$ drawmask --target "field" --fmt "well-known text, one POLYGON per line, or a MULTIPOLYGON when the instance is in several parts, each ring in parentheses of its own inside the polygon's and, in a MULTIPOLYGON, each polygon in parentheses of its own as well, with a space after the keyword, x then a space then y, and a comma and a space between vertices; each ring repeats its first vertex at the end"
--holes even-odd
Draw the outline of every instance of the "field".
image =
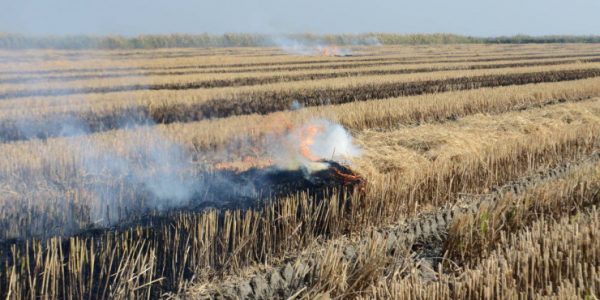
POLYGON ((600 296, 600 104, 600 50, 596 44, 451 44, 441 45, 358 46, 301 51, 262 47, 138 49, 122 50, 0 50, 0 202, 0 297, 10 299, 175 299, 252 298, 421 299, 594 298, 600 296))

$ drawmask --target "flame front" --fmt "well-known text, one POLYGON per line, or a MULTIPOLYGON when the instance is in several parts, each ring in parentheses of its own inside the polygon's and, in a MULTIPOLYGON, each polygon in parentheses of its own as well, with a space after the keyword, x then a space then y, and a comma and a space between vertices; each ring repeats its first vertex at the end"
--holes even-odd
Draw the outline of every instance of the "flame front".
POLYGON ((321 125, 312 124, 307 126, 300 131, 300 141, 299 150, 301 155, 307 159, 311 161, 318 161, 319 157, 316 156, 312 153, 311 148, 315 141, 315 138, 318 134, 323 132, 325 128, 321 125))
MULTIPOLYGON (((238 171, 243 171, 253 167, 260 168, 272 166, 282 169, 302 169, 312 172, 325 169, 329 166, 328 160, 346 162, 360 153, 358 148, 353 145, 351 136, 341 125, 320 119, 312 119, 299 126, 292 126, 293 122, 284 120, 277 122, 271 122, 267 124, 270 134, 257 136, 256 144, 251 144, 245 147, 246 152, 240 149, 239 160, 232 162, 221 162, 215 165, 215 169, 228 169, 238 171), (250 154, 248 150, 252 150, 250 154)), ((352 178, 344 178, 350 182, 352 178)))
POLYGON ((339 50, 337 46, 326 46, 321 49, 321 55, 326 56, 334 56, 339 54, 339 50))
POLYGON ((340 172, 339 170, 334 168, 334 171, 336 175, 337 176, 341 179, 344 184, 345 185, 349 185, 362 180, 362 178, 357 174, 349 174, 340 172))

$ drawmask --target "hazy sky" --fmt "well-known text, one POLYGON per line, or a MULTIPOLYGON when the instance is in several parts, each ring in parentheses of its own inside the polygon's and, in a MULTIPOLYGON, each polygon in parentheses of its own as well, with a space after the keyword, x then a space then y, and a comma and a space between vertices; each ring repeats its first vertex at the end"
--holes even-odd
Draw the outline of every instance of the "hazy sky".
POLYGON ((413 33, 446 32, 482 36, 512 35, 520 33, 533 35, 556 34, 577 34, 581 35, 600 34, 600 0, 422 0, 404 1, 382 0, 357 1, 347 0, 299 0, 295 1, 277 0, 215 0, 174 0, 168 1, 146 0, 0 0, 0 32, 39 34, 115 34, 132 35, 154 33, 214 33, 237 32, 272 33, 298 32, 331 33, 384 32, 413 33))

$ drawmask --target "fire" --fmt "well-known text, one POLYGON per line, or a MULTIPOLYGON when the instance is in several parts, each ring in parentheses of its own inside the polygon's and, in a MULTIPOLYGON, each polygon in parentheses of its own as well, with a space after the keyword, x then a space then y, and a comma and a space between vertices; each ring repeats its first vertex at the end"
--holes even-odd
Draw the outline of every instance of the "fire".
POLYGON ((325 128, 320 125, 311 124, 304 128, 300 132, 300 143, 299 150, 301 155, 307 159, 311 161, 318 161, 319 157, 315 156, 312 152, 310 148, 314 144, 316 135, 323 132, 325 128))
POLYGON ((346 185, 350 185, 361 182, 363 180, 359 175, 355 174, 348 173, 344 173, 334 168, 335 174, 341 179, 345 186, 346 185))
MULTIPOLYGON (((255 134, 254 141, 240 149, 239 158, 233 161, 221 162, 213 166, 218 170, 226 169, 238 172, 254 168, 272 167, 288 170, 296 170, 301 169, 310 173, 321 171, 330 167, 329 161, 347 162, 351 158, 359 155, 360 149, 353 145, 351 135, 340 125, 326 120, 316 119, 310 120, 301 125, 291 126, 295 123, 288 120, 278 120, 280 116, 270 118, 271 122, 261 125, 269 129, 270 134, 255 134)), ((353 178, 345 178, 350 182, 353 178)))
POLYGON ((321 49, 320 54, 323 56, 335 56, 339 54, 339 48, 336 46, 326 46, 321 49))
MULTIPOLYGON (((305 126, 297 128, 293 134, 295 138, 288 140, 283 139, 285 147, 289 153, 296 153, 296 155, 288 157, 289 161, 285 162, 288 167, 297 167, 297 164, 308 161, 311 169, 322 169, 326 164, 321 163, 322 158, 315 154, 311 148, 315 145, 320 134, 324 132, 326 128, 321 124, 309 124, 305 126)), ((220 162, 214 165, 215 170, 232 170, 236 172, 241 172, 253 168, 262 168, 271 166, 275 164, 274 159, 257 149, 251 146, 252 154, 244 157, 240 160, 232 162, 220 162)), ((284 123, 277 123, 286 125, 283 126, 279 125, 273 128, 276 136, 284 136, 289 133, 291 127, 284 123)))

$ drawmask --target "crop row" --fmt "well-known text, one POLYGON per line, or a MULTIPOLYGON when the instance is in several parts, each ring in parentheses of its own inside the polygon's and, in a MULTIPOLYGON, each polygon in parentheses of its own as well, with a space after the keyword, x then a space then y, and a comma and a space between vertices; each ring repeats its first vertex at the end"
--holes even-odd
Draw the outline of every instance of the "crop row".
MULTIPOLYGON (((331 276, 331 269, 338 269, 336 274, 360 274, 367 261, 379 265, 371 275, 373 280, 379 278, 390 272, 389 268, 403 268, 411 265, 411 263, 425 265, 418 270, 425 281, 437 276, 434 271, 444 261, 442 257, 447 248, 458 244, 456 239, 448 243, 448 231, 452 228, 452 235, 456 232, 467 238, 479 234, 470 232, 487 225, 469 224, 461 220, 467 218, 489 222, 495 218, 484 218, 478 208, 495 206, 507 211, 523 213, 527 211, 535 221, 539 219, 540 213, 549 213, 543 210, 555 209, 554 217, 559 218, 576 208, 578 212, 583 208, 596 204, 600 199, 594 199, 594 194, 600 187, 600 183, 596 181, 600 175, 596 169, 600 156, 600 152, 576 165, 570 165, 542 171, 532 176, 527 176, 501 187, 494 188, 494 193, 471 195, 468 202, 406 220, 399 225, 379 228, 368 232, 359 240, 349 240, 345 237, 314 245, 283 264, 270 267, 267 271, 257 271, 254 275, 222 281, 213 279, 194 283, 197 286, 204 285, 199 291, 195 292, 193 287, 189 288, 190 296, 201 298, 258 298, 289 297, 297 293, 307 296, 324 291, 342 297, 365 291, 358 286, 366 287, 370 284, 369 279, 361 278, 360 285, 353 276, 331 276), (535 197, 545 200, 538 202, 539 207, 525 199, 535 197), (532 205, 529 207, 512 203, 517 199, 532 205), (326 290, 330 284, 339 288, 326 290), (557 191, 553 193, 542 193, 548 191, 557 191), (566 188, 562 185, 576 188, 566 188)), ((461 249, 463 255, 467 254, 482 259, 485 252, 477 251, 473 249, 461 249)), ((515 228, 501 228, 499 223, 496 228, 489 228, 486 232, 519 231, 515 228)), ((518 216, 513 216, 513 220, 518 220, 518 216)), ((455 259, 451 256, 447 259, 455 259)))
POLYGON ((265 72, 295 70, 305 70, 329 68, 351 68, 361 66, 377 66, 391 64, 459 63, 464 62, 485 62, 517 60, 565 59, 600 55, 597 51, 590 49, 583 51, 574 50, 570 51, 561 50, 554 53, 546 51, 542 52, 528 53, 513 52, 506 54, 499 55, 495 53, 490 53, 486 56, 474 56, 470 54, 458 54, 452 53, 410 56, 403 55, 369 56, 339 57, 335 58, 323 57, 309 59, 303 58, 299 60, 294 57, 283 58, 279 61, 275 61, 271 58, 251 63, 212 64, 208 63, 199 64, 193 57, 188 60, 180 61, 165 61, 159 60, 155 62, 151 59, 142 60, 143 64, 116 66, 114 62, 110 61, 102 62, 105 66, 100 68, 97 62, 82 63, 72 62, 66 67, 41 70, 39 64, 30 70, 20 67, 7 65, 4 71, 0 71, 0 76, 26 76, 43 77, 67 75, 77 75, 118 74, 129 74, 136 72, 192 71, 201 72, 265 72), (74 66, 81 63, 81 67, 74 66))
POLYGON ((289 109, 295 103, 306 107, 390 98, 462 90, 548 82, 556 82, 596 77, 600 75, 600 69, 576 69, 570 70, 476 76, 409 82, 393 82, 334 88, 326 87, 302 90, 280 91, 272 91, 268 90, 235 94, 233 99, 214 99, 198 103, 185 104, 181 103, 166 104, 162 106, 135 107, 99 112, 93 111, 81 112, 76 115, 66 114, 53 114, 26 120, 17 121, 5 120, 0 125, 0 138, 5 141, 12 141, 33 138, 44 138, 70 133, 63 128, 66 121, 73 120, 88 133, 116 129, 126 125, 161 123, 189 122, 214 118, 221 118, 238 115, 263 114, 289 109))
MULTIPOLYGON (((51 88, 25 88, 18 89, 6 88, 4 92, 0 92, 0 99, 16 98, 40 96, 60 96, 76 94, 97 93, 104 93, 145 90, 176 90, 247 86, 297 81, 316 80, 334 78, 381 75, 406 74, 461 70, 481 70, 501 68, 510 68, 563 65, 575 63, 591 63, 600 62, 600 58, 585 58, 574 60, 519 62, 495 64, 484 64, 428 67, 399 69, 393 68, 354 70, 337 72, 286 74, 281 74, 270 76, 247 76, 219 79, 211 79, 196 81, 188 81, 184 79, 180 82, 158 83, 139 83, 133 84, 111 83, 98 86, 92 81, 88 87, 65 87, 58 85, 51 88)), ((183 72, 179 73, 157 73, 151 75, 170 76, 195 74, 192 72, 183 72)), ((102 75, 111 77, 113 75, 102 75)), ((121 73, 115 76, 120 77, 121 73)), ((169 77, 169 81, 174 80, 169 77)), ((147 75, 138 75, 144 77, 147 75)), ((35 83, 27 83, 30 85, 35 83)))
MULTIPOLYGON (((359 231, 367 226, 390 222, 429 204, 438 206, 457 201, 462 193, 477 193, 492 185, 502 184, 542 167, 551 167, 586 156, 598 150, 598 125, 583 115, 592 113, 587 104, 560 105, 552 109, 543 109, 491 117, 475 117, 464 120, 462 125, 452 129, 458 140, 468 126, 481 127, 482 121, 487 129, 493 124, 505 130, 490 132, 486 135, 478 131, 479 139, 470 139, 470 147, 436 147, 427 152, 439 149, 447 154, 438 153, 428 169, 416 166, 414 177, 404 172, 384 174, 374 179, 364 197, 331 198, 320 201, 302 196, 274 202, 259 210, 213 212, 197 215, 180 215, 164 225, 158 225, 154 228, 136 228, 92 238, 76 237, 68 239, 54 238, 45 243, 31 242, 27 245, 3 250, 3 257, 8 257, 2 270, 0 290, 27 297, 42 296, 52 298, 71 297, 128 297, 156 295, 161 289, 178 290, 178 283, 207 267, 217 270, 237 269, 255 262, 261 262, 301 248, 320 236, 335 237, 345 233, 359 231), (517 118, 523 123, 506 132, 517 118), (571 114, 579 114, 582 120, 567 120, 571 114), (537 123, 539 130, 521 130, 537 123), (463 154, 453 153, 460 148, 463 154)), ((398 145, 398 137, 406 138, 407 134, 403 131, 397 136, 392 134, 389 143, 398 145)), ((372 149, 367 149, 367 156, 385 149, 374 143, 372 149)), ((427 129, 437 135, 444 127, 427 129)), ((401 157, 387 158, 397 160, 401 157)))

